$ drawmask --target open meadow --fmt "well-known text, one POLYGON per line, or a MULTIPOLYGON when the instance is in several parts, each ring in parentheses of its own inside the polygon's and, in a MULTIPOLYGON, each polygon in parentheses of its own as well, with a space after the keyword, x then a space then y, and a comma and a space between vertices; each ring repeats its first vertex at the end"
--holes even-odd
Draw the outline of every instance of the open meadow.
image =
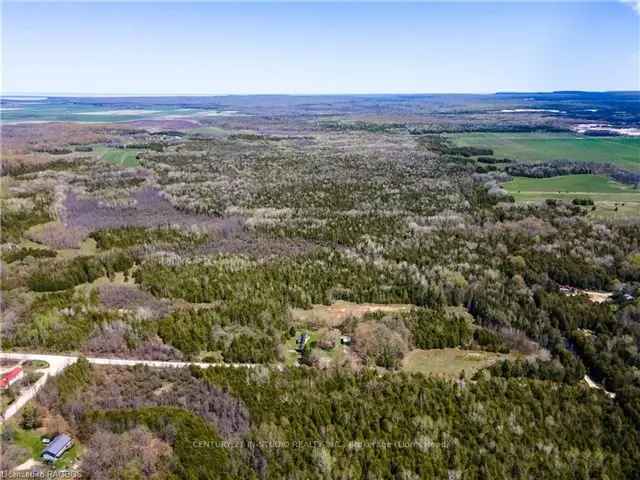
POLYGON ((474 351, 457 348, 445 348, 425 350, 416 349, 408 353, 403 360, 402 369, 411 373, 417 373, 455 380, 464 374, 465 378, 470 378, 479 370, 494 364, 499 361, 509 359, 514 360, 517 356, 492 352, 474 351))

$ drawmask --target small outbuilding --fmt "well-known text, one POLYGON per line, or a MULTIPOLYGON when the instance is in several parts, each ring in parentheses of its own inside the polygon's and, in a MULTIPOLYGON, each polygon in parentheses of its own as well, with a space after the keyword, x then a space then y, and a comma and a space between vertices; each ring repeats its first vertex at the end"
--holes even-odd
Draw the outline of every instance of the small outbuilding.
POLYGON ((73 444, 73 440, 69 435, 65 434, 59 434, 48 443, 47 447, 43 450, 42 455, 43 460, 49 462, 53 462, 60 458, 65 452, 71 448, 73 444))
POLYGON ((297 350, 301 352, 303 351, 306 345, 310 338, 310 335, 305 332, 300 335, 297 340, 297 350))

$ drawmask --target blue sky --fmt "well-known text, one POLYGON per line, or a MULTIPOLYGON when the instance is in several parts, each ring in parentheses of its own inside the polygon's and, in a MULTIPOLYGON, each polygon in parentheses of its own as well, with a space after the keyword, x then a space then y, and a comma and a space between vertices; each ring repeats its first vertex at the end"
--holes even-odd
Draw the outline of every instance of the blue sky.
POLYGON ((631 4, 621 2, 383 3, 251 3, 87 2, 76 3, 3 2, 2 19, 2 92, 12 93, 193 94, 298 93, 380 93, 542 91, 569 89, 598 90, 640 90, 640 17, 631 4))

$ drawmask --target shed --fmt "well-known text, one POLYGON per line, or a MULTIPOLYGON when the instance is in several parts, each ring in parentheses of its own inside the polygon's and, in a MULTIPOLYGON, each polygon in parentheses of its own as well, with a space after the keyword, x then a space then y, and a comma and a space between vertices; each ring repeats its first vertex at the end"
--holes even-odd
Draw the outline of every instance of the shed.
POLYGON ((306 344, 310 338, 310 335, 309 335, 305 332, 298 337, 297 342, 297 346, 298 344, 297 350, 301 352, 304 350, 306 344))

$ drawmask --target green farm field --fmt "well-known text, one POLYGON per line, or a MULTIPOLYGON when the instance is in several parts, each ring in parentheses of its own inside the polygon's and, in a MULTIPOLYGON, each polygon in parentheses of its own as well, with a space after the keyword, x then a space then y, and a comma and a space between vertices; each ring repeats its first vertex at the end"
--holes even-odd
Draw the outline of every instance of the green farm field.
POLYGON ((101 160, 105 160, 125 167, 134 167, 139 165, 139 162, 136 157, 142 150, 131 149, 113 148, 102 146, 98 146, 93 149, 101 160))
POLYGON ((534 178, 516 177, 515 179, 505 183, 502 185, 511 193, 529 192, 560 193, 571 193, 624 194, 638 195, 640 191, 611 180, 603 175, 596 175, 582 174, 580 175, 569 175, 544 178, 534 178))
POLYGON ((517 161, 534 162, 541 162, 562 159, 577 161, 594 162, 615 164, 622 168, 636 171, 640 170, 640 137, 589 137, 567 133, 465 133, 463 134, 453 134, 449 136, 457 146, 472 146, 493 148, 495 157, 506 157, 517 161))
POLYGON ((503 187, 518 201, 542 201, 546 199, 555 199, 570 201, 576 198, 590 198, 595 202, 597 207, 594 216, 621 217, 636 215, 640 208, 640 190, 636 190, 628 186, 613 181, 602 175, 569 175, 539 179, 518 177, 511 181, 504 183, 503 187))

